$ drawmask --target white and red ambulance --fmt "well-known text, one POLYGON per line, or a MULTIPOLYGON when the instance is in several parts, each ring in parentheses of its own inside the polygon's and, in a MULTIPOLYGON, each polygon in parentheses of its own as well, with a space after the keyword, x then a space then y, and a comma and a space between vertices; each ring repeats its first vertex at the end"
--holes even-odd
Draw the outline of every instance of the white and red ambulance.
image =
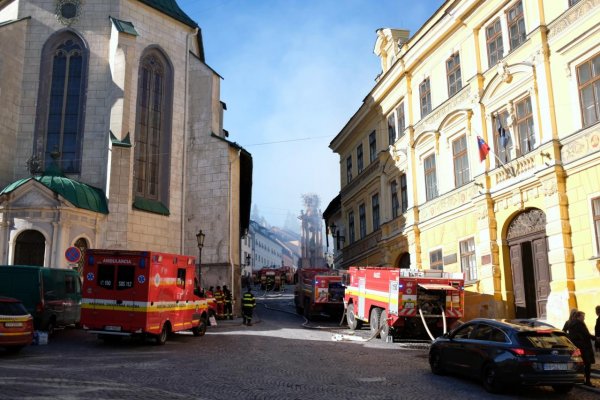
POLYGON ((203 336, 206 330, 208 315, 207 299, 199 296, 199 283, 196 277, 195 258, 189 256, 147 251, 135 251, 88 249, 85 254, 85 260, 83 272, 83 288, 81 312, 81 323, 84 328, 106 340, 124 336, 144 336, 149 335, 156 338, 156 344, 164 344, 169 333, 188 330, 192 331, 195 336, 203 336))

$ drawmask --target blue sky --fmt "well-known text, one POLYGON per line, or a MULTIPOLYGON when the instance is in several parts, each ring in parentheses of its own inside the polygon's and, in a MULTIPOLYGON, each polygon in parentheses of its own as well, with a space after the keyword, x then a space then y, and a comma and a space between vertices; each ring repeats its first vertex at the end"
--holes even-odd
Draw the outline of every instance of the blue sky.
POLYGON ((241 145, 252 154, 254 163, 252 204, 271 225, 283 226, 287 216, 297 217, 303 208, 302 193, 316 193, 320 197, 322 211, 340 191, 339 158, 327 146, 360 106, 362 101, 374 85, 374 79, 381 71, 378 57, 373 52, 377 28, 406 28, 413 34, 443 4, 442 0, 178 0, 179 5, 202 29, 207 64, 224 78, 221 84, 221 100, 227 104, 223 127, 230 132, 229 139, 241 145))

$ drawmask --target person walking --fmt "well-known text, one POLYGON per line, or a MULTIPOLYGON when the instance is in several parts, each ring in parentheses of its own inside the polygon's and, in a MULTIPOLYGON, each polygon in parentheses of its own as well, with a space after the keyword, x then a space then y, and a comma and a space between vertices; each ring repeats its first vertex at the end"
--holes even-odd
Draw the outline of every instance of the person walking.
POLYGON ((251 327, 252 323, 253 311, 256 306, 255 296, 252 294, 251 287, 249 286, 246 293, 244 293, 242 300, 242 304, 243 324, 251 327))
POLYGON ((569 326, 574 322, 576 313, 578 312, 578 308, 574 308, 570 310, 569 318, 568 319, 563 326, 562 330, 566 333, 568 334, 569 332, 569 326))
POLYGON ((599 305, 595 307, 595 310, 597 317, 595 325, 595 348, 596 352, 600 352, 600 305, 599 305))
POLYGON ((593 387, 591 380, 591 365, 595 363, 595 357, 591 342, 595 337, 591 335, 584 321, 585 317, 585 313, 581 311, 577 311, 574 319, 569 326, 568 331, 569 331, 568 336, 571 341, 580 349, 582 358, 584 363, 585 385, 588 386, 593 387))
POLYGON ((217 319, 223 319, 224 307, 224 295, 222 290, 220 286, 217 286, 214 295, 216 302, 216 309, 217 319))
POLYGON ((223 287, 224 315, 224 319, 228 319, 231 320, 233 319, 232 304, 232 294, 231 292, 225 284, 223 287))

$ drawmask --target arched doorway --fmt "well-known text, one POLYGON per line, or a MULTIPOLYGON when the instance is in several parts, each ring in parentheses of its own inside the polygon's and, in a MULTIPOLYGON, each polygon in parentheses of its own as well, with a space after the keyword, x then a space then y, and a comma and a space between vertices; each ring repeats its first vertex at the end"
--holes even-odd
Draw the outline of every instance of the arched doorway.
POLYGON ((410 258, 410 254, 408 253, 403 253, 400 257, 398 261, 397 267, 398 267, 401 269, 409 269, 411 264, 410 258))
POLYGON ((19 234, 16 239, 15 246, 15 254, 13 264, 16 265, 24 265, 43 266, 44 264, 45 248, 45 238, 40 232, 33 230, 26 230, 19 234))
POLYGON ((82 255, 79 261, 77 266, 77 270, 80 274, 81 275, 82 273, 85 259, 85 255, 86 251, 89 247, 88 241, 84 238, 80 238, 74 243, 74 247, 76 247, 80 249, 82 255))
POLYGON ((538 209, 531 209, 518 214, 510 223, 507 233, 507 241, 509 249, 515 305, 515 313, 517 318, 546 318, 546 306, 550 288, 551 275, 548 260, 548 250, 546 234, 546 220, 545 213, 538 209))

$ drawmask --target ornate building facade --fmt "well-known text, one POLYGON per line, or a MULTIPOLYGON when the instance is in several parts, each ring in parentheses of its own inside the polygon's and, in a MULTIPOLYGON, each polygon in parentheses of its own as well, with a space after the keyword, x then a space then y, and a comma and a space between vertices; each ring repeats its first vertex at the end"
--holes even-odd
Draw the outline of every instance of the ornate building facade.
POLYGON ((64 251, 69 247, 147 250, 196 255, 200 252, 196 235, 200 229, 207 235, 202 252, 203 276, 210 282, 239 282, 241 232, 247 231, 249 220, 252 162, 250 154, 228 139, 222 123, 225 104, 220 101, 220 76, 206 64, 200 27, 180 9, 174 0, 115 0, 98 2, 85 0, 0 0, 0 189, 0 264, 35 264, 54 267, 69 267, 64 251))
POLYGON ((538 2, 523 0, 447 0, 411 38, 404 30, 379 29, 374 52, 381 58, 382 72, 361 106, 329 145, 340 157, 341 191, 324 216, 328 226, 336 226, 344 235, 334 263, 344 268, 353 265, 386 265, 424 270, 463 271, 465 278, 467 316, 543 318, 560 327, 574 306, 592 315, 600 297, 600 50, 597 41, 600 0, 538 2))

